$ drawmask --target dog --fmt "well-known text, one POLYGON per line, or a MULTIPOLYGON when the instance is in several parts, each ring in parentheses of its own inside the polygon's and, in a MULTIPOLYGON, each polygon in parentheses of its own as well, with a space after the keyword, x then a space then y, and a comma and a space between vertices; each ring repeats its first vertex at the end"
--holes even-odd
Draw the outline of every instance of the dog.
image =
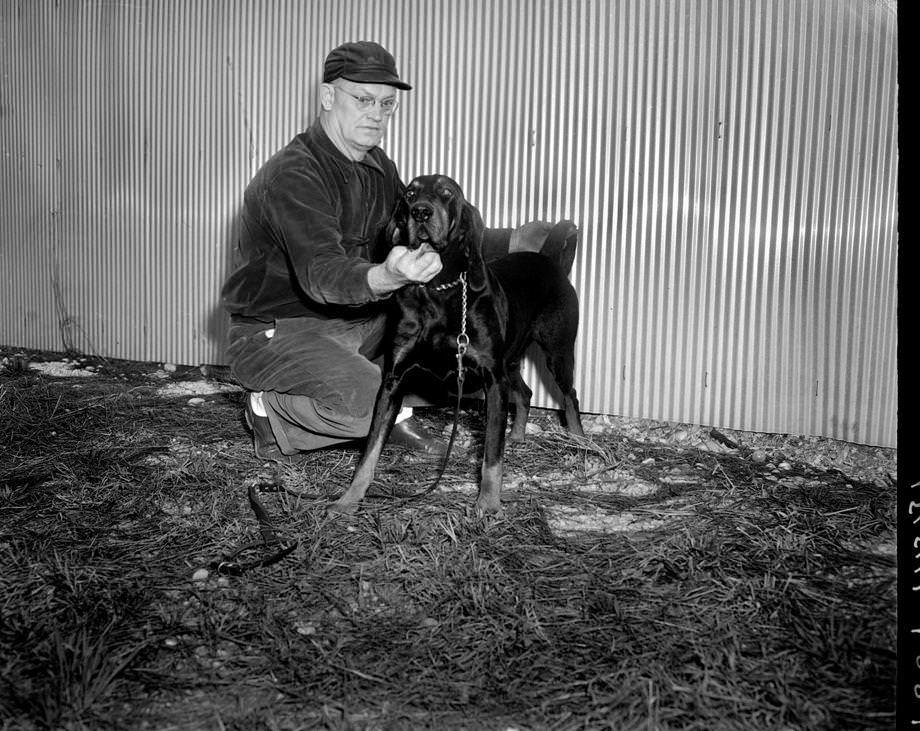
POLYGON ((353 513, 372 481, 380 454, 402 402, 401 387, 406 374, 418 367, 444 379, 461 367, 478 376, 485 392, 486 430, 477 507, 482 514, 499 513, 506 425, 510 401, 516 408, 509 439, 523 442, 532 393, 520 374, 521 362, 530 343, 539 344, 546 356, 547 368, 562 393, 564 424, 573 435, 584 436, 576 391, 573 385, 574 349, 579 317, 577 295, 568 278, 576 244, 551 252, 525 252, 512 253, 486 264, 482 257, 481 244, 484 227, 480 212, 468 202, 457 182, 443 175, 427 175, 412 179, 396 208, 387 232, 390 241, 415 249, 426 244, 441 255, 442 269, 429 283, 407 285, 395 293, 391 326, 391 344, 384 358, 383 374, 366 446, 347 491, 329 507, 330 512, 353 513), (464 333, 469 342, 463 349, 464 333))

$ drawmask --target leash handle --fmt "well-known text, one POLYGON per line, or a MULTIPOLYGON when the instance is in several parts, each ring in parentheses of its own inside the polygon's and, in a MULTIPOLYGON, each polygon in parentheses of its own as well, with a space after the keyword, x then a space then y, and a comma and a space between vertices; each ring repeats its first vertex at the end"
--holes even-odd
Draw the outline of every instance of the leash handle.
POLYGON ((227 576, 239 576, 250 569, 269 566, 280 561, 292 553, 299 546, 299 540, 295 540, 287 546, 283 545, 274 528, 269 515, 258 499, 255 485, 250 485, 248 489, 248 495, 250 506, 258 522, 262 540, 245 544, 221 559, 211 562, 210 568, 220 575, 227 576), (251 548, 281 546, 278 550, 266 557, 245 562, 233 561, 238 555, 251 548))

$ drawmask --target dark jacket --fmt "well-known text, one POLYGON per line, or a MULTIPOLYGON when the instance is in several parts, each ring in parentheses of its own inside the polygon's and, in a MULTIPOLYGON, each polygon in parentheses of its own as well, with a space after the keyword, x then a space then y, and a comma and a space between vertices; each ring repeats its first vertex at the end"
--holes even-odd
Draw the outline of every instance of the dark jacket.
MULTIPOLYGON (((364 316, 377 306, 367 283, 367 269, 386 258, 389 247, 384 231, 403 188, 395 165, 378 146, 372 149, 361 162, 351 161, 336 148, 317 121, 276 154, 257 173, 245 191, 237 255, 239 262, 222 289, 222 301, 231 315, 269 322, 279 318, 307 316, 321 318, 364 316)), ((506 254, 510 231, 494 231, 489 246, 494 255, 506 254)))

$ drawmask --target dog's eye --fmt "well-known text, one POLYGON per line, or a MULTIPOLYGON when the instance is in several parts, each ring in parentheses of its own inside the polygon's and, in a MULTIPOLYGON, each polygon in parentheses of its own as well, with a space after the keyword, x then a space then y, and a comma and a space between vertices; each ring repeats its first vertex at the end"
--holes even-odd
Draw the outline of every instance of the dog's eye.
POLYGON ((407 190, 404 196, 405 200, 409 202, 410 202, 415 199, 417 193, 413 190, 407 190))
POLYGON ((451 190, 447 188, 442 188, 439 192, 439 196, 447 200, 453 197, 453 194, 451 190))

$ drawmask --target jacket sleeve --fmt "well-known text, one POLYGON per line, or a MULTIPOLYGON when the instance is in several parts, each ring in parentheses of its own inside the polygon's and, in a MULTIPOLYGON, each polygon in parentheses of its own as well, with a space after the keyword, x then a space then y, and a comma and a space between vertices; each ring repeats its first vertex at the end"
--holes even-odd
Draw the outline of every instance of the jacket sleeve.
POLYGON ((272 180, 263 193, 263 206, 268 222, 285 254, 291 275, 305 295, 313 301, 326 304, 359 305, 378 299, 371 291, 367 279, 367 272, 373 265, 365 258, 367 250, 366 242, 344 240, 340 222, 341 201, 336 200, 336 194, 314 174, 299 170, 288 170, 272 180))

